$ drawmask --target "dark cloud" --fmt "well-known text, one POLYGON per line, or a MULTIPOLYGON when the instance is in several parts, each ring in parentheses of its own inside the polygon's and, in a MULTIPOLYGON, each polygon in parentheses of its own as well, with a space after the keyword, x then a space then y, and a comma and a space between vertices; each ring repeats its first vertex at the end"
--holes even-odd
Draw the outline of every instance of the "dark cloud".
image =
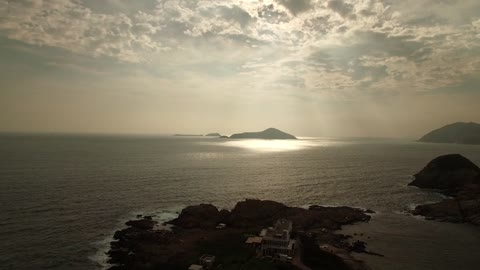
POLYGON ((218 11, 225 20, 227 20, 234 21, 238 23, 243 27, 244 27, 250 23, 253 19, 250 14, 241 8, 237 6, 228 7, 226 6, 220 6, 222 7, 218 7, 218 11))
POLYGON ((359 14, 365 17, 375 16, 377 13, 373 11, 366 9, 364 9, 360 11, 359 14))
MULTIPOLYGON (((218 21, 219 16, 223 21, 229 21, 238 23, 241 27, 245 27, 247 25, 252 22, 253 18, 250 14, 243 9, 237 6, 215 6, 205 9, 201 9, 198 14, 202 17, 206 19, 213 19, 218 21)), ((195 23, 202 23, 200 22, 192 22, 195 23)))
POLYGON ((310 66, 324 70, 328 72, 339 72, 350 77, 353 81, 361 81, 363 86, 370 84, 388 76, 396 76, 399 74, 389 74, 387 70, 386 61, 393 57, 400 57, 417 64, 429 59, 433 52, 433 49, 418 41, 414 41, 411 36, 390 36, 384 33, 369 31, 359 31, 353 34, 355 36, 348 41, 352 44, 341 47, 334 47, 317 51, 311 54, 307 60, 310 66), (368 59, 373 59, 373 63, 368 63, 368 59))
POLYGON ((422 42, 414 40, 414 36, 390 36, 386 33, 370 31, 359 31, 355 33, 356 44, 351 47, 360 55, 371 55, 380 57, 385 56, 392 56, 403 57, 414 62, 424 61, 431 52, 422 42))
POLYGON ((404 23, 408 25, 421 26, 433 26, 441 24, 447 24, 448 20, 444 18, 439 17, 435 15, 426 15, 424 16, 416 17, 406 20, 404 23))
POLYGON ((157 4, 158 4, 156 0, 137 0, 133 1, 129 0, 105 0, 101 1, 95 0, 83 0, 85 7, 91 8, 93 12, 99 13, 112 14, 122 13, 129 14, 133 14, 140 10, 150 10, 154 9, 157 4))
POLYGON ((309 10, 313 8, 313 5, 311 0, 276 0, 276 2, 288 9, 293 15, 297 15, 298 14, 309 10))
POLYGON ((330 0, 327 4, 328 7, 332 10, 337 13, 341 16, 345 18, 349 17, 351 18, 355 17, 355 14, 353 14, 353 5, 346 3, 342 0, 330 0))
POLYGON ((257 13, 259 18, 263 18, 265 20, 269 23, 276 24, 289 21, 289 16, 286 12, 278 10, 277 10, 273 4, 269 4, 271 5, 264 5, 263 7, 259 8, 257 13))
POLYGON ((332 27, 332 25, 329 21, 330 16, 323 16, 321 17, 317 17, 312 19, 308 19, 304 21, 304 27, 311 30, 316 33, 318 33, 325 34, 329 32, 332 27))

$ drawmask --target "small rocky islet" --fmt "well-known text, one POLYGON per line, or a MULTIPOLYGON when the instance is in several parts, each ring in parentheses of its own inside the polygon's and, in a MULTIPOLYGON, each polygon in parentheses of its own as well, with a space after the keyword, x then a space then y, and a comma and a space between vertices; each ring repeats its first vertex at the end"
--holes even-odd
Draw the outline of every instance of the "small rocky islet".
POLYGON ((435 158, 424 168, 414 176, 415 180, 408 185, 421 188, 432 189, 450 197, 437 203, 427 204, 418 206, 411 212, 415 215, 425 216, 426 218, 441 221, 460 223, 464 222, 476 225, 480 225, 480 168, 468 159, 458 154, 450 154, 435 158))
POLYGON ((237 203, 231 211, 221 210, 210 204, 204 204, 189 206, 183 209, 177 218, 166 223, 172 227, 167 229, 150 217, 140 217, 125 224, 129 227, 116 232, 108 254, 111 270, 124 269, 188 269, 189 265, 196 263, 202 254, 212 254, 216 256, 216 265, 213 269, 357 269, 369 269, 363 262, 350 256, 350 252, 367 252, 366 243, 352 240, 350 236, 334 233, 344 225, 370 221, 370 211, 348 207, 334 207, 312 206, 307 209, 287 206, 281 203, 265 200, 246 200, 237 203), (254 248, 245 244, 247 238, 258 234, 264 228, 268 228, 281 219, 292 220, 292 236, 300 242, 296 256, 291 263, 282 262, 259 258, 254 248), (220 229, 219 224, 223 225, 220 229))

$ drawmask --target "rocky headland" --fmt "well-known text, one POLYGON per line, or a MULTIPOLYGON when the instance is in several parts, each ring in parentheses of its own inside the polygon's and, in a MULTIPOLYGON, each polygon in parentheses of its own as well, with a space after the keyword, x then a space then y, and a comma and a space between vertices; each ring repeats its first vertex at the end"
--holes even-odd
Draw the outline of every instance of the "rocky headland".
POLYGON ((312 206, 308 209, 287 206, 278 202, 257 200, 246 200, 237 203, 231 211, 221 210, 210 204, 204 204, 189 206, 183 209, 177 218, 168 222, 173 227, 169 230, 161 227, 149 216, 126 222, 127 228, 116 232, 108 254, 113 269, 187 269, 190 264, 195 263, 200 255, 207 253, 217 256, 217 263, 227 269, 370 269, 361 261, 357 260, 350 255, 351 252, 368 252, 364 242, 353 241, 347 236, 334 233, 344 225, 370 221, 369 211, 347 207, 332 207, 312 206), (245 244, 247 236, 257 235, 262 228, 270 227, 277 219, 290 219, 293 223, 293 229, 296 239, 301 242, 299 258, 297 263, 288 264, 259 259, 255 254, 255 250, 245 244), (226 226, 219 229, 218 224, 226 226), (328 245, 328 249, 321 248, 328 245))
POLYGON ((440 128, 432 131, 422 137, 419 141, 423 142, 444 143, 470 144, 480 144, 480 124, 474 123, 473 122, 467 123, 461 122, 457 122, 440 128))
POLYGON ((427 218, 442 221, 459 223, 464 222, 480 225, 480 168, 466 158, 458 154, 451 154, 438 157, 427 164, 427 166, 414 176, 415 180, 408 185, 410 185, 422 188, 433 189, 450 197, 440 202, 436 203, 417 206, 412 212, 415 215, 421 215, 427 218))

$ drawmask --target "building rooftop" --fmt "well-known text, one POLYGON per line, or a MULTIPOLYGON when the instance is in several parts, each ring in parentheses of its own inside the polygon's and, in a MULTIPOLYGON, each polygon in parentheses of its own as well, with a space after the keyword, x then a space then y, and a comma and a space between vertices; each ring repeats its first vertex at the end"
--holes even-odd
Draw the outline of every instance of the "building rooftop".
POLYGON ((190 270, 202 270, 204 269, 202 265, 193 264, 187 269, 190 270))
POLYGON ((254 237, 248 237, 245 243, 248 244, 261 244, 263 239, 263 237, 259 237, 258 236, 254 237))

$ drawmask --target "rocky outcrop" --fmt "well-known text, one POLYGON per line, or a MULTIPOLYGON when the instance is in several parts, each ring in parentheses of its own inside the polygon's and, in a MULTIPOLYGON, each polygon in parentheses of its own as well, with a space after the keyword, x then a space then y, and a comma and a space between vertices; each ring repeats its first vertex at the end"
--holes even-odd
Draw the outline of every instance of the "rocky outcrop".
POLYGON ((140 219, 127 222, 128 228, 115 232, 114 237, 115 241, 111 242, 111 247, 107 254, 110 258, 108 263, 116 265, 110 269, 148 269, 149 264, 160 265, 168 261, 178 251, 179 239, 172 232, 164 230, 152 230, 156 222, 145 219, 140 219))
MULTIPOLYGON (((303 236, 314 242, 325 243, 325 239, 331 244, 348 253, 352 251, 359 251, 360 247, 348 243, 345 236, 336 234, 332 231, 338 229, 343 225, 367 221, 371 218, 363 210, 347 207, 329 207, 313 206, 308 209, 287 206, 278 202, 257 200, 245 200, 237 203, 231 211, 221 210, 210 204, 204 204, 189 206, 182 210, 178 217, 168 223, 175 225, 171 231, 165 230, 154 225, 158 224, 149 217, 143 217, 139 216, 137 220, 126 222, 127 228, 116 232, 108 254, 110 258, 109 262, 114 265, 110 269, 187 269, 202 253, 207 252, 203 248, 214 248, 219 253, 223 253, 227 255, 232 245, 241 249, 243 254, 249 248, 244 245, 245 233, 259 232, 259 229, 271 226, 277 219, 284 218, 292 220, 296 231, 302 231, 303 236), (218 223, 227 223, 226 228, 220 229, 215 228, 218 223)), ((312 244, 318 248, 311 250, 305 249, 308 258, 325 257, 320 262, 312 259, 311 263, 312 269, 317 269, 317 265, 322 265, 322 269, 366 269, 361 262, 350 263, 344 264, 344 259, 319 250, 318 245, 312 244)), ((249 258, 255 257, 254 252, 249 258)))
POLYGON ((476 225, 480 225, 480 168, 463 156, 455 154, 437 157, 433 160, 421 171, 415 175, 415 180, 408 185, 424 188, 436 189, 443 193, 452 197, 437 203, 422 205, 417 206, 412 212, 415 215, 422 215, 429 219, 450 222, 468 222, 476 225))
POLYGON ((280 203, 266 200, 266 201, 248 199, 244 201, 238 202, 232 210, 229 217, 228 222, 229 225, 238 227, 242 228, 249 227, 259 227, 270 226, 275 220, 284 215, 288 207, 280 203))
POLYGON ((202 228, 206 229, 210 228, 214 228, 220 223, 225 223, 230 213, 226 210, 219 211, 214 205, 210 204, 199 204, 201 205, 189 206, 183 209, 180 214, 179 217, 169 222, 171 224, 184 228, 202 228))
POLYGON ((278 139, 276 140, 285 139, 297 139, 296 137, 292 135, 279 130, 274 128, 269 128, 265 130, 260 132, 248 132, 236 134, 231 135, 230 138, 237 139, 278 139))
POLYGON ((364 210, 348 207, 329 207, 313 206, 308 209, 293 207, 288 207, 283 204, 277 202, 271 201, 254 200, 250 199, 238 203, 231 212, 228 222, 231 226, 238 227, 262 227, 269 226, 279 219, 285 218, 294 221, 294 227, 298 230, 306 230, 318 228, 326 228, 331 230, 335 230, 346 224, 352 224, 358 222, 365 222, 370 220, 370 216, 366 214, 364 210))
POLYGON ((480 144, 480 124, 475 123, 471 122, 469 123, 457 122, 458 123, 451 124, 435 130, 423 136, 419 141, 423 142, 446 143, 471 144, 480 144))
POLYGON ((480 184, 480 168, 466 158, 458 154, 451 154, 438 157, 429 162, 425 168, 424 168, 418 173, 414 175, 415 180, 408 185, 410 185, 422 188, 437 189, 445 193, 454 193, 468 185, 476 184, 480 184))

